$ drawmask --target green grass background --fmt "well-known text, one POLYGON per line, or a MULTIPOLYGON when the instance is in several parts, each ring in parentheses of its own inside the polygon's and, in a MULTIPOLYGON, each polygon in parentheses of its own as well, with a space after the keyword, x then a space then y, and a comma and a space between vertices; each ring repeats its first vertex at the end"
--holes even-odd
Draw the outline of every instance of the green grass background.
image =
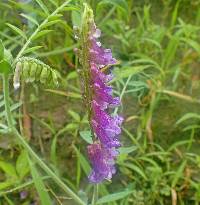
MULTIPOLYGON (((198 205, 200 201, 200 87, 200 0, 91 0, 86 2, 93 8, 97 25, 102 31, 101 41, 104 47, 112 49, 114 57, 119 60, 119 64, 112 69, 116 76, 112 82, 114 94, 121 97, 122 105, 117 111, 125 118, 122 128, 121 140, 123 145, 120 149, 120 155, 117 161, 117 174, 113 177, 112 182, 107 181, 99 185, 99 194, 97 204, 124 205, 198 205)), ((62 180, 84 200, 90 204, 92 199, 93 187, 88 181, 87 176, 90 170, 86 150, 90 135, 86 112, 81 97, 81 88, 76 69, 81 69, 73 50, 78 46, 73 33, 73 25, 80 26, 83 1, 72 0, 60 14, 53 17, 55 21, 52 25, 48 25, 48 31, 43 33, 31 42, 24 55, 39 59, 60 72, 59 87, 54 88, 37 83, 27 84, 22 82, 21 89, 17 92, 11 89, 13 110, 16 126, 25 134, 30 145, 38 154, 62 180)), ((0 93, 0 205, 27 205, 31 204, 44 205, 52 204, 75 205, 76 203, 56 186, 54 182, 38 167, 32 159, 27 159, 25 151, 17 142, 15 138, 6 132, 3 93, 0 93), (27 195, 22 199, 19 195, 23 193, 27 195)), ((0 4, 0 38, 7 49, 16 56, 38 25, 61 5, 65 0, 33 0, 29 1, 9 0, 2 0, 0 4), (6 23, 14 25, 14 29, 6 23)), ((0 81, 0 91, 3 85, 0 81)))

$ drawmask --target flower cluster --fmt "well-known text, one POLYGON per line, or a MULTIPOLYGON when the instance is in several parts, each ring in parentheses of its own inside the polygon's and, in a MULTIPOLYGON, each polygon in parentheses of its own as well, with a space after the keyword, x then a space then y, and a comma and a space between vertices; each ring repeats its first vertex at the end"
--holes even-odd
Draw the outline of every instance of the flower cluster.
POLYGON ((121 132, 121 128, 120 128, 123 118, 117 115, 114 116, 109 113, 109 109, 120 105, 120 99, 117 97, 113 97, 112 92, 112 88, 109 84, 113 77, 112 74, 107 74, 103 72, 104 68, 112 65, 116 64, 116 59, 112 58, 112 53, 110 49, 104 49, 98 39, 101 34, 101 30, 97 29, 93 19, 93 14, 91 9, 89 9, 86 5, 83 20, 82 29, 80 34, 81 44, 82 48, 80 52, 80 61, 83 67, 83 72, 85 88, 85 93, 89 106, 89 119, 95 138, 93 144, 88 146, 88 155, 91 162, 93 168, 89 176, 89 180, 93 183, 98 183, 106 179, 111 179, 113 174, 116 172, 114 165, 115 159, 118 153, 119 152, 115 149, 120 146, 119 136, 121 132))

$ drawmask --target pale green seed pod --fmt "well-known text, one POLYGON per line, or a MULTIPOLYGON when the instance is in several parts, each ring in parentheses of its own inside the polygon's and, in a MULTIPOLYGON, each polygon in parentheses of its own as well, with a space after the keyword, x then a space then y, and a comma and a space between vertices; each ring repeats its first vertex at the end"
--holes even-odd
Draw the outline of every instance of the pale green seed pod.
POLYGON ((41 64, 37 64, 37 70, 35 76, 36 81, 40 79, 41 71, 42 73, 42 68, 43 68, 41 64))
POLYGON ((27 82, 29 82, 29 74, 30 68, 29 70, 29 65, 28 61, 24 61, 22 64, 23 66, 23 70, 22 75, 23 79, 27 82))
POLYGON ((40 77, 40 82, 42 83, 46 83, 46 82, 48 75, 48 70, 46 66, 43 66, 42 71, 40 77))
POLYGON ((56 72, 57 71, 52 71, 51 75, 52 77, 53 85, 54 83, 57 87, 58 83, 58 76, 56 72))
POLYGON ((58 79, 59 73, 55 70, 54 70, 47 65, 45 64, 41 61, 33 58, 27 57, 23 57, 19 59, 16 65, 15 73, 16 73, 13 80, 14 85, 17 89, 19 87, 20 79, 20 75, 24 81, 25 79, 25 82, 30 82, 39 81, 44 84, 46 84, 45 83, 58 85, 58 79))
POLYGON ((31 62, 30 69, 29 82, 34 82, 36 77, 36 73, 38 65, 34 62, 32 64, 31 62))
POLYGON ((22 63, 20 62, 19 61, 16 65, 14 76, 13 81, 13 85, 15 90, 17 90, 20 86, 20 76, 22 68, 22 63))

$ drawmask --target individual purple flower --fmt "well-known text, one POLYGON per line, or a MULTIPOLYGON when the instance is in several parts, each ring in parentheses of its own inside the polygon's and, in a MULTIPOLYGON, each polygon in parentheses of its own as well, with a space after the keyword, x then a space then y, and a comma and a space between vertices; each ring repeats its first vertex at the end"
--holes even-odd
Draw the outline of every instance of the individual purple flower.
POLYGON ((91 67, 91 82, 94 92, 93 91, 94 99, 103 109, 106 109, 108 106, 111 107, 119 106, 120 105, 120 101, 119 97, 113 97, 112 94, 112 87, 105 84, 109 82, 112 76, 110 75, 106 75, 99 70, 96 66, 92 64, 91 67))
POLYGON ((120 146, 119 137, 118 137, 121 132, 121 130, 120 126, 123 120, 122 118, 117 115, 118 116, 113 117, 109 115, 106 111, 101 109, 100 105, 94 100, 92 103, 93 116, 92 117, 92 124, 91 122, 94 131, 97 137, 100 141, 105 147, 118 147, 120 146))
POLYGON ((27 198, 28 194, 28 192, 26 191, 21 191, 20 194, 20 199, 22 200, 27 198))
POLYGON ((112 149, 103 147, 102 145, 97 142, 96 142, 93 144, 88 146, 88 152, 89 158, 92 164, 93 169, 92 170, 89 176, 89 180, 94 183, 98 183, 105 179, 109 180, 111 179, 113 174, 115 174, 116 170, 114 166, 115 162, 114 161, 116 157, 117 153, 117 152, 113 147, 112 149))
POLYGON ((101 31, 100 30, 96 28, 96 26, 94 22, 92 22, 90 26, 89 40, 90 46, 89 52, 90 56, 90 62, 96 64, 99 68, 103 67, 107 65, 111 65, 116 64, 117 60, 112 57, 112 54, 111 49, 106 49, 102 48, 101 44, 98 40, 98 39, 101 35, 101 31))
POLYGON ((99 183, 106 179, 111 179, 113 175, 116 171, 114 166, 116 157, 118 154, 116 148, 121 146, 119 138, 121 131, 121 126, 123 118, 117 115, 114 116, 109 113, 110 109, 120 105, 120 97, 113 97, 113 90, 109 83, 113 79, 113 75, 108 72, 110 71, 104 71, 110 66, 116 64, 117 60, 113 57, 110 49, 104 49, 99 41, 101 31, 97 29, 95 24, 92 10, 85 4, 82 26, 80 33, 76 32, 76 37, 79 36, 81 46, 81 50, 77 50, 76 52, 79 56, 80 62, 83 68, 80 73, 84 87, 84 93, 83 93, 88 110, 89 120, 94 137, 94 143, 88 146, 88 155, 92 165, 92 170, 89 176, 90 183, 99 183))

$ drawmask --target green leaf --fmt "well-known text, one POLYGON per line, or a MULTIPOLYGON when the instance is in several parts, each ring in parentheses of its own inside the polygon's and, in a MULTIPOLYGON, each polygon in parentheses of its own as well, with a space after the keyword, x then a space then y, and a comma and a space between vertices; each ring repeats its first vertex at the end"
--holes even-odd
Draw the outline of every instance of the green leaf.
POLYGON ((55 20, 58 19, 63 16, 63 15, 59 13, 59 14, 54 15, 49 17, 48 20, 49 21, 55 20))
POLYGON ((114 71, 115 75, 115 78, 110 82, 114 82, 122 79, 125 78, 130 77, 128 76, 133 75, 141 72, 146 69, 150 67, 150 65, 140 65, 142 66, 138 66, 122 67, 121 69, 117 69, 114 71))
POLYGON ((171 187, 172 185, 173 189, 175 187, 177 183, 180 178, 184 177, 184 170, 187 162, 188 161, 184 160, 179 167, 177 171, 176 169, 175 175, 173 179, 171 187))
POLYGON ((35 46, 30 48, 29 48, 24 52, 22 53, 25 54, 30 53, 35 51, 43 47, 44 46, 35 46))
POLYGON ((0 40, 0 61, 3 60, 4 56, 4 48, 1 38, 0 40))
POLYGON ((196 113, 188 113, 186 114, 177 121, 176 124, 178 124, 182 123, 182 122, 192 118, 195 119, 200 120, 200 115, 196 113))
MULTIPOLYGON (((19 108, 22 104, 22 102, 20 102, 13 104, 11 107, 11 111, 13 111, 19 108)), ((6 114, 5 109, 3 112, 0 112, 0 119, 2 116, 6 116, 6 114)))
POLYGON ((44 26, 43 24, 42 29, 50 26, 60 22, 63 20, 59 19, 58 20, 54 20, 47 22, 44 26))
POLYGON ((99 2, 97 6, 97 10, 99 10, 101 6, 105 5, 106 4, 113 4, 111 5, 116 6, 126 12, 127 12, 128 8, 128 4, 127 3, 125 0, 111 0, 113 1, 107 0, 103 0, 99 2))
POLYGON ((175 34, 170 40, 167 45, 167 46, 164 51, 163 57, 162 60, 163 58, 162 62, 161 67, 167 69, 175 57, 176 55, 175 56, 180 40, 180 39, 177 35, 179 34, 175 34))
POLYGON ((188 38, 182 38, 183 41, 189 45, 195 50, 196 50, 196 51, 200 56, 200 46, 198 42, 188 38))
POLYGON ((190 139, 186 140, 184 140, 178 141, 172 144, 167 151, 168 152, 173 151, 171 150, 178 148, 176 147, 186 145, 190 143, 190 139))
POLYGON ((80 135, 87 143, 92 144, 93 143, 91 131, 82 131, 81 130, 80 135))
POLYGON ((17 183, 16 182, 15 180, 5 180, 7 181, 0 182, 0 190, 4 190, 9 187, 17 183))
POLYGON ((27 160, 29 161, 29 165, 30 165, 31 172, 35 186, 39 196, 41 203, 41 205, 45 205, 49 204, 48 205, 52 204, 50 197, 48 193, 41 177, 34 165, 32 161, 28 157, 27 155, 27 160))
POLYGON ((71 116, 72 117, 77 121, 80 122, 80 118, 79 114, 73 111, 74 110, 69 110, 68 112, 71 116))
POLYGON ((20 35, 25 39, 27 39, 26 35, 25 34, 22 30, 15 26, 11 24, 7 23, 5 24, 7 25, 14 31, 20 35))
POLYGON ((39 32, 38 32, 36 36, 34 36, 33 40, 34 40, 47 34, 53 31, 54 30, 43 30, 39 32))
POLYGON ((72 17, 72 22, 74 26, 76 26, 80 27, 81 25, 81 16, 80 12, 76 11, 72 11, 72 15, 71 13, 72 17))
POLYGON ((20 13, 20 15, 28 20, 34 24, 38 26, 39 25, 37 21, 32 17, 22 13, 21 15, 20 13))
POLYGON ((138 149, 137 146, 131 146, 129 147, 121 147, 118 149, 121 155, 122 154, 128 154, 137 150, 138 149))
POLYGON ((4 60, 8 61, 11 65, 13 61, 13 57, 10 50, 4 48, 4 60))
POLYGON ((145 174, 142 169, 135 165, 136 164, 127 163, 122 165, 126 166, 125 167, 129 168, 137 173, 146 180, 147 180, 147 178, 145 174))
POLYGON ((14 166, 10 163, 2 161, 0 161, 0 169, 3 170, 6 175, 10 177, 17 178, 17 174, 14 166))
POLYGON ((49 0, 54 6, 58 7, 58 2, 55 1, 57 0, 49 0))
POLYGON ((27 155, 26 151, 22 150, 21 154, 18 156, 16 164, 16 170, 21 180, 22 178, 23 180, 24 175, 25 177, 26 175, 29 171, 30 170, 29 167, 27 159, 27 155))
POLYGON ((6 60, 2 60, 1 62, 0 60, 0 73, 3 74, 10 74, 12 72, 12 68, 10 64, 10 62, 9 64, 6 60))
POLYGON ((107 195, 108 196, 103 196, 102 198, 98 199, 97 204, 109 203, 110 202, 116 201, 120 199, 122 199, 126 197, 132 193, 134 191, 127 190, 125 191, 116 193, 107 195))
POLYGON ((41 1, 43 0, 35 0, 39 5, 44 12, 48 15, 49 15, 49 12, 47 8, 43 2, 41 1))

